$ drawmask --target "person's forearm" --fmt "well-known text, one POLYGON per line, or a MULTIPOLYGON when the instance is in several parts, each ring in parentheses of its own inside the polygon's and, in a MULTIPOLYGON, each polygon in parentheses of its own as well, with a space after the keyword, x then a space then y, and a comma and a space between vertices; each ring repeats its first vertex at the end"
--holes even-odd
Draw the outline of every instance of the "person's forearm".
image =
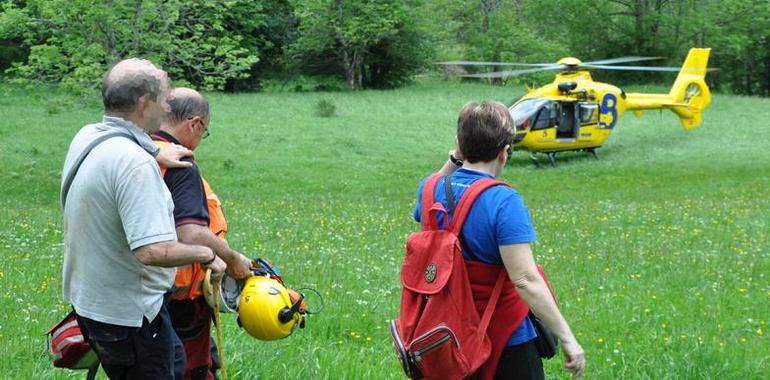
POLYGON ((237 252, 232 249, 226 241, 219 238, 205 226, 194 224, 185 224, 177 227, 177 233, 179 241, 183 243, 201 245, 207 247, 213 250, 215 254, 224 260, 229 266, 238 254, 237 252))
POLYGON ((529 243, 524 243, 500 246, 501 257, 508 274, 521 298, 527 303, 530 308, 553 333, 560 339, 564 341, 576 341, 567 322, 561 314, 545 281, 538 271, 529 243))
POLYGON ((451 162, 451 160, 447 160, 446 162, 439 171, 442 175, 450 175, 456 171, 460 167, 451 162))
POLYGON ((513 281, 516 289, 520 296, 528 305, 534 314, 562 341, 575 340, 575 339, 568 324, 560 312, 547 285, 538 272, 529 273, 513 281))
POLYGON ((176 241, 169 241, 150 244, 137 248, 134 252, 138 260, 146 265, 165 267, 175 267, 190 264, 196 262, 207 263, 214 257, 212 250, 204 246, 184 244, 176 241))

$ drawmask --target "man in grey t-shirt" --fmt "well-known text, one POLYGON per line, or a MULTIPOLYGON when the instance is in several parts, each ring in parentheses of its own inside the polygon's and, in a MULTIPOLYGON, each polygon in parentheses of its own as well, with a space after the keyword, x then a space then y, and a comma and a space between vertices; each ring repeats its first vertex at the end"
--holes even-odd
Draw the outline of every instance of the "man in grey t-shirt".
POLYGON ((174 205, 160 175, 158 166, 152 154, 157 152, 148 134, 157 130, 168 109, 169 80, 166 73, 145 60, 129 59, 118 63, 105 75, 102 90, 105 113, 103 122, 84 126, 72 140, 64 165, 63 178, 67 178, 73 169, 77 170, 64 202, 64 229, 65 251, 63 273, 64 298, 72 304, 80 326, 100 359, 109 378, 172 378, 183 370, 184 363, 175 362, 175 346, 179 346, 179 340, 171 327, 163 298, 173 285, 176 266, 199 262, 219 277, 227 265, 207 247, 177 243, 173 215, 174 205), (102 136, 116 132, 123 134, 108 139, 95 146, 76 169, 75 164, 90 144, 102 136))

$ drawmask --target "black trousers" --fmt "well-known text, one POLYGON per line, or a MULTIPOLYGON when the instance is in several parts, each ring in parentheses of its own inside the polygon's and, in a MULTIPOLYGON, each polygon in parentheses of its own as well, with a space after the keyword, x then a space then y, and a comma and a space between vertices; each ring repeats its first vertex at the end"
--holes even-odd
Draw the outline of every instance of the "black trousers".
POLYGON ((151 322, 145 318, 141 327, 137 328, 103 323, 75 314, 82 332, 96 353, 107 376, 111 379, 181 379, 184 369, 184 349, 180 340, 172 328, 170 317, 164 305, 155 319, 151 322))
POLYGON ((534 344, 534 340, 519 345, 507 347, 503 350, 495 375, 495 380, 544 380, 545 377, 541 358, 534 344))

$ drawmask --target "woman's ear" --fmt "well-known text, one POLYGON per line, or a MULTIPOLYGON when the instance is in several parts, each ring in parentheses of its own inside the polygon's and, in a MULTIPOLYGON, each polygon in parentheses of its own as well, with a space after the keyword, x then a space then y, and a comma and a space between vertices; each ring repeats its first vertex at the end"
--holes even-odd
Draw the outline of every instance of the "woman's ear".
POLYGON ((496 157, 498 161, 503 163, 504 164, 507 160, 507 151, 508 145, 506 145, 501 149, 499 151, 497 157, 496 157))

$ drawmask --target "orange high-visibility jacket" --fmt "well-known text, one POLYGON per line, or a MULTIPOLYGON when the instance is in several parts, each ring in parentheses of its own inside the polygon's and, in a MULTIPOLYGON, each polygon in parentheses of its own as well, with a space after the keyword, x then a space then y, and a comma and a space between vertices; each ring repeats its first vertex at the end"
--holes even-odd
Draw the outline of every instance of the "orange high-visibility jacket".
MULTIPOLYGON (((203 283, 205 276, 205 271, 198 262, 177 268, 176 276, 171 298, 177 300, 193 299, 203 296, 203 283)), ((210 220, 208 228, 219 238, 225 240, 228 227, 221 203, 218 197, 205 179, 201 174, 201 178, 206 196, 210 220)), ((171 143, 156 140, 155 143, 158 147, 163 148, 171 143)), ((167 169, 160 164, 161 177, 165 177, 167 169)))

